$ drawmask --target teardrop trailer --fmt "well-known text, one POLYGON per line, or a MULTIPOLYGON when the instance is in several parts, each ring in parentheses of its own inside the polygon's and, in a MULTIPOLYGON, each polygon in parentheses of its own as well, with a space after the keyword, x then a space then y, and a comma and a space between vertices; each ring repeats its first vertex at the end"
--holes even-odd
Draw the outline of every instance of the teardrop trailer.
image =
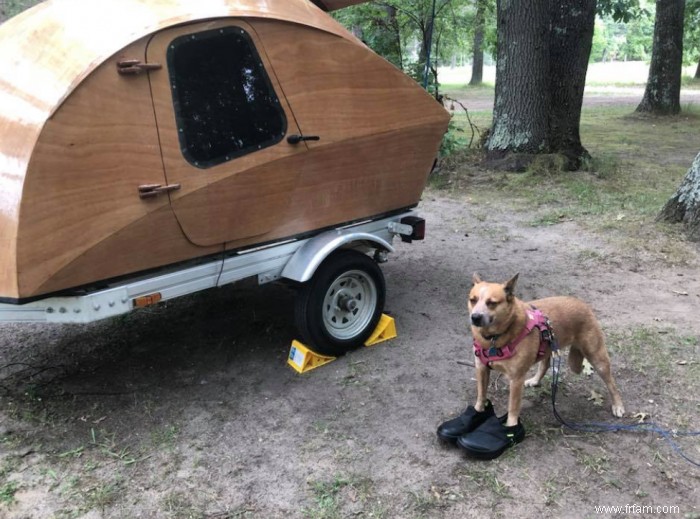
POLYGON ((295 315, 302 339, 321 353, 337 355, 363 343, 373 331, 384 307, 385 285, 380 267, 396 235, 407 241, 423 238, 424 221, 414 212, 448 123, 449 114, 412 80, 371 51, 324 12, 353 4, 358 0, 160 0, 49 0, 0 25, 0 321, 82 323, 119 315, 139 307, 255 276, 260 284, 282 279, 298 288, 295 315))

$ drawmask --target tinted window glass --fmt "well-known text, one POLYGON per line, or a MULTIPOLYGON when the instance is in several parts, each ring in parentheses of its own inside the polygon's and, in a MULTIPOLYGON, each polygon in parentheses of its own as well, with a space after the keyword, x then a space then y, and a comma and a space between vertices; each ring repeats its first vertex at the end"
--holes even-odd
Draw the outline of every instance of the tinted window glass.
POLYGON ((197 167, 206 168, 272 145, 280 141, 286 132, 286 118, 256 50, 248 34, 239 27, 228 27, 179 37, 170 44, 167 56, 176 117, 182 153, 189 162, 197 167))

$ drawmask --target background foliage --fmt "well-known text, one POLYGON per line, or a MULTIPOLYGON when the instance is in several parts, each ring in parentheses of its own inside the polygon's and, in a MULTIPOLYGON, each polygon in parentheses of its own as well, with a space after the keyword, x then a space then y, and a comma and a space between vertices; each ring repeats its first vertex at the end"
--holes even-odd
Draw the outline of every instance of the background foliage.
MULTIPOLYGON (((430 13, 432 0, 374 0, 368 3, 344 9, 336 13, 335 17, 377 52, 408 72, 420 68, 421 20, 425 23, 430 13), (396 10, 396 25, 389 24, 386 12, 388 5, 396 10)), ((624 61, 650 61, 655 13, 655 2, 651 0, 599 0, 591 62, 624 61)), ((438 12, 435 26, 436 42, 433 50, 434 62, 441 66, 465 65, 471 61, 474 30, 474 20, 477 0, 437 0, 437 6, 446 6, 438 12)), ((700 58, 700 0, 686 0, 684 55, 685 64, 697 63, 700 58)), ((494 62, 496 45, 495 0, 484 0, 487 6, 485 47, 486 63, 494 62)))

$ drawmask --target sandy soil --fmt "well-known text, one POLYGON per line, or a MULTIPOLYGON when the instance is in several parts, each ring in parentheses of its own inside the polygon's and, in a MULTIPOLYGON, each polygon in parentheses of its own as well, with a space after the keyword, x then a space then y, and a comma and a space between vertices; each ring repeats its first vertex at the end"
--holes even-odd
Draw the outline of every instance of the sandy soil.
MULTIPOLYGON (((683 268, 634 257, 569 222, 543 227, 526 227, 527 215, 429 191, 419 209, 430 223, 427 241, 401 245, 383 267, 389 290, 386 310, 397 319, 398 339, 358 351, 302 376, 285 365, 293 334, 292 291, 279 285, 229 287, 187 297, 121 318, 85 326, 0 326, 0 385, 0 497, 14 494, 15 502, 0 504, 0 516, 10 518, 83 517, 89 518, 380 517, 593 517, 597 505, 679 506, 683 517, 700 517, 700 473, 655 435, 627 433, 584 434, 561 428, 552 414, 548 387, 527 390, 523 420, 529 437, 495 462, 476 462, 436 441, 435 426, 471 403, 475 394, 472 368, 457 362, 471 360, 464 299, 473 270, 498 281, 520 271, 519 294, 526 299, 555 294, 573 294, 591 302, 612 340, 613 367, 628 410, 627 424, 639 412, 667 427, 700 429, 698 379, 688 381, 685 370, 697 368, 698 354, 700 280, 696 259, 683 268), (625 341, 640 333, 669 338, 661 353, 623 348, 625 341)), ((580 422, 612 421, 603 385, 597 378, 565 374, 557 406, 563 416, 580 422)), ((491 392, 498 412, 506 409, 507 389, 498 379, 491 392)), ((697 440, 678 440, 688 456, 700 459, 697 440)))

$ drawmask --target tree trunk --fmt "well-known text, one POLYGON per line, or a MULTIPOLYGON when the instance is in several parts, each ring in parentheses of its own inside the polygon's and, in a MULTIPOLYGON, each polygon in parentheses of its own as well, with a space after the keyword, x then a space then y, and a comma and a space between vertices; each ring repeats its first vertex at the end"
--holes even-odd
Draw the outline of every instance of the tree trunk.
POLYGON ((483 78, 483 69, 484 61, 483 50, 485 23, 485 0, 477 0, 477 8, 474 23, 475 24, 474 31, 473 50, 472 73, 471 79, 468 85, 475 86, 481 85, 483 78))
POLYGON ((549 1, 525 2, 517 0, 497 0, 497 23, 498 37, 495 100, 492 127, 487 144, 490 158, 496 158, 509 152, 537 154, 547 149, 547 115, 550 109, 549 76, 549 32, 550 16, 549 1))
POLYGON ((579 130, 585 80, 592 41, 597 0, 566 0, 527 2, 512 0, 501 0, 497 2, 498 38, 498 55, 493 126, 487 143, 488 159, 494 160, 515 153, 515 160, 492 164, 498 167, 521 170, 538 154, 556 153, 566 157, 565 169, 574 170, 580 167, 582 159, 589 155, 581 143, 579 130))
POLYGON ((700 79, 700 60, 696 69, 695 75, 695 79, 700 79))
POLYGON ((397 18, 397 11, 396 7, 387 5, 385 9, 387 16, 387 26, 393 35, 397 61, 396 65, 403 70, 403 58, 401 40, 400 30, 397 18))
POLYGON ((676 223, 683 222, 686 228, 689 239, 693 241, 700 241, 700 152, 694 160, 691 166, 674 196, 669 199, 657 217, 657 220, 661 220, 676 223))
POLYGON ((656 17, 651 61, 648 79, 643 99, 635 111, 651 113, 658 115, 674 115, 680 113, 680 93, 682 70, 683 40, 685 0, 656 0, 656 17))
POLYGON ((0 0, 0 24, 1 24, 9 18, 8 9, 8 8, 7 4, 5 0, 0 0))
POLYGON ((430 30, 432 30, 432 26, 430 20, 426 20, 425 26, 421 27, 420 33, 421 39, 419 43, 418 58, 418 62, 423 69, 423 73, 427 72, 428 62, 427 64, 428 56, 428 42, 430 30))
POLYGON ((592 46, 597 0, 561 0, 556 2, 552 16, 552 30, 550 48, 551 107, 549 115, 549 146, 551 151, 564 155, 567 159, 567 169, 576 170, 580 168, 582 159, 591 157, 582 144, 579 131, 581 112, 588 62, 592 46))

